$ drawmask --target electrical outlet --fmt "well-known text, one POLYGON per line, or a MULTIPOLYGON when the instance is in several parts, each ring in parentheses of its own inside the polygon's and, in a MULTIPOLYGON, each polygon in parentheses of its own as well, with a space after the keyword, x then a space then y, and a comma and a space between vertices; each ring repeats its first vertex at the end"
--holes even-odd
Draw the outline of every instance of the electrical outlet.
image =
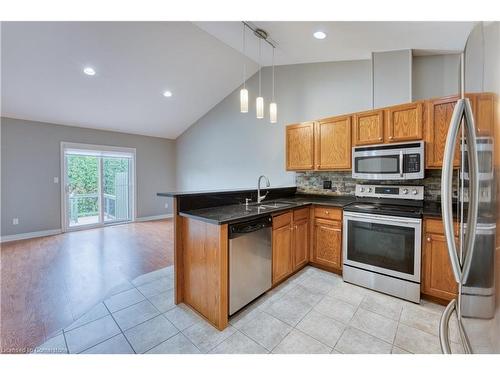
POLYGON ((17 218, 13 218, 13 225, 18 225, 19 223, 19 219, 17 218))
POLYGON ((58 184, 59 182, 59 178, 58 177, 54 177, 53 182, 55 183, 53 184, 58 184))
POLYGON ((327 189, 328 190, 332 188, 332 181, 323 181, 323 189, 327 189))

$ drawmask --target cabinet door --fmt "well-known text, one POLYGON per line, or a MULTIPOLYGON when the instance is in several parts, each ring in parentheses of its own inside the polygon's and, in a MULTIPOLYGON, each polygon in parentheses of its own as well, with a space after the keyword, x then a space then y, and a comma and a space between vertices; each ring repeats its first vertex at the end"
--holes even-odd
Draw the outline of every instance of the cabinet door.
POLYGON ((302 219, 294 222, 293 231, 294 231, 293 236, 294 241, 293 244, 293 271, 294 271, 304 266, 308 263, 309 259, 309 219, 302 219))
POLYGON ((286 126, 286 170, 310 170, 314 169, 314 122, 310 122, 306 123, 286 126))
POLYGON ((401 142, 415 140, 421 140, 423 137, 423 102, 416 102, 395 106, 393 106, 386 109, 387 113, 387 121, 386 142, 401 142))
POLYGON ((291 217, 291 213, 285 213, 287 214, 280 215, 273 219, 272 246, 272 280, 274 284, 280 281, 289 275, 292 271, 292 236, 291 217), (279 227, 274 226, 274 222, 279 223, 279 227))
POLYGON ((338 169, 345 170, 351 168, 351 116, 341 116, 324 120, 319 122, 316 127, 316 169, 321 170, 334 170, 338 169))
POLYGON ((383 121, 384 117, 384 110, 374 110, 360 113, 356 113, 353 117, 353 141, 354 145, 362 145, 383 143, 384 129, 384 125, 383 121))
MULTIPOLYGON (((426 168, 442 168, 444 152, 448 131, 451 119, 456 102, 460 98, 457 96, 451 96, 449 97, 428 101, 426 104, 427 111, 427 119, 425 128, 426 154, 426 168)), ((454 162, 455 167, 460 165, 460 150, 458 140, 457 141, 454 162)))
POLYGON ((495 119, 495 110, 496 98, 494 94, 490 93, 481 93, 475 95, 474 105, 476 126, 477 131, 478 135, 483 136, 492 136, 494 127, 495 119))
POLYGON ((430 233, 426 233, 423 249, 423 270, 422 290, 425 294, 444 299, 449 300, 456 298, 457 292, 457 284, 454 278, 450 260, 445 236, 440 234, 430 233))
POLYGON ((313 262, 322 265, 340 270, 341 268, 341 245, 342 241, 341 228, 341 223, 336 221, 314 218, 314 233, 313 256, 313 262))

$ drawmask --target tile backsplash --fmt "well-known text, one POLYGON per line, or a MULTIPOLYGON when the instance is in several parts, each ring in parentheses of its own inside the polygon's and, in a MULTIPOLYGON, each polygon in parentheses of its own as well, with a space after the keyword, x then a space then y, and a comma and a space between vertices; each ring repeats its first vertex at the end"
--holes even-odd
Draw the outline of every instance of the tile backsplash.
POLYGON ((441 170, 425 170, 425 179, 417 180, 393 181, 379 181, 357 180, 352 178, 351 171, 341 172, 296 172, 296 179, 297 191, 301 193, 312 194, 335 195, 354 195, 356 183, 398 185, 424 185, 424 191, 425 199, 430 200, 437 200, 441 193, 441 170), (332 189, 323 189, 323 181, 331 181, 332 185, 332 189))

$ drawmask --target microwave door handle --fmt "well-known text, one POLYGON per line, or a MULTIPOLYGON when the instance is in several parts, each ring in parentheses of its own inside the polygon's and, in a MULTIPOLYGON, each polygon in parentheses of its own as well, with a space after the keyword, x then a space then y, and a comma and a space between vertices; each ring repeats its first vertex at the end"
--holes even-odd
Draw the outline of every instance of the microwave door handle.
POLYGON ((469 174, 469 197, 467 221, 467 225, 465 235, 465 255, 461 282, 466 283, 471 266, 474 250, 474 245, 476 233, 478 214, 479 190, 479 183, 478 172, 479 168, 478 163, 477 142, 474 120, 469 99, 465 99, 465 104, 464 113, 465 119, 464 123, 466 140, 468 149, 467 156, 468 156, 469 174))
POLYGON ((399 163, 400 177, 402 177, 404 176, 403 169, 403 165, 404 157, 403 152, 404 151, 400 150, 399 157, 399 163))
POLYGON ((447 136, 444 153, 441 183, 441 205, 443 222, 448 251, 454 276, 456 282, 460 283, 462 277, 462 273, 454 237, 452 202, 452 196, 453 164, 454 154, 457 136, 459 131, 465 105, 464 99, 459 99, 455 106, 447 136))

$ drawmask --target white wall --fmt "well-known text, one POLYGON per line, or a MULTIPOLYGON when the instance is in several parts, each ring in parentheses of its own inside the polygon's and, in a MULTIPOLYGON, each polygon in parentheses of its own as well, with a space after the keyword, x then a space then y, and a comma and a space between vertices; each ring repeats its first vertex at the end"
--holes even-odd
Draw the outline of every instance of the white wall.
POLYGON ((264 68, 262 77, 263 93, 266 104, 266 119, 256 120, 254 102, 257 92, 257 75, 251 78, 247 84, 251 100, 249 113, 243 114, 239 112, 239 89, 232 93, 186 131, 177 141, 177 189, 182 190, 241 188, 256 188, 258 175, 264 174, 269 177, 272 186, 286 186, 295 185, 295 173, 285 171, 284 129, 287 124, 369 109, 371 105, 371 61, 337 62, 280 66, 276 68, 278 114, 278 124, 269 124, 267 106, 270 96, 270 68, 264 68))
POLYGON ((1 119, 1 236, 61 229, 61 210, 60 185, 53 182, 54 177, 60 178, 60 141, 136 148, 136 176, 137 210, 136 214, 138 218, 172 213, 171 206, 166 210, 165 204, 170 199, 155 196, 157 192, 175 190, 175 144, 174 140, 114 132, 6 118, 1 119), (12 225, 12 218, 19 218, 19 225, 12 225))
POLYGON ((374 87, 373 85, 374 97, 374 107, 377 108, 410 102, 412 100, 411 96, 412 50, 401 50, 399 51, 377 52, 372 55, 373 61, 374 87))
POLYGON ((450 54, 446 55, 413 56, 412 83, 412 94, 413 100, 415 100, 459 94, 460 90, 460 86, 459 82, 460 76, 460 55, 456 54, 450 54))

